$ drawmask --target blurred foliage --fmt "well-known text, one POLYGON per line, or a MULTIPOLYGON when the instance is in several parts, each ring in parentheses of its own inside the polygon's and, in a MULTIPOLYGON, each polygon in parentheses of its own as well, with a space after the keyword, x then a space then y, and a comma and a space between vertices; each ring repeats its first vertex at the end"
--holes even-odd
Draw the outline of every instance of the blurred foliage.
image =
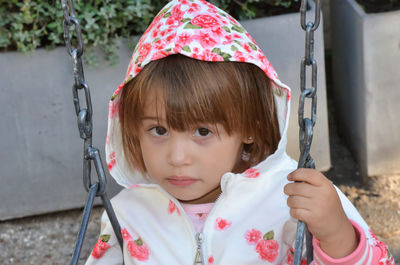
MULTIPOLYGON (((76 15, 81 27, 86 59, 91 64, 96 64, 97 59, 93 49, 98 46, 104 53, 106 59, 113 64, 118 60, 116 53, 120 39, 131 40, 130 47, 135 45, 132 36, 139 35, 145 30, 159 10, 166 4, 169 0, 74 0, 74 6, 76 15)), ((64 45, 63 30, 63 13, 60 0, 41 1, 37 0, 0 0, 0 51, 6 51, 17 50, 28 54, 37 48, 44 47, 49 49, 64 45)), ((298 11, 299 3, 292 0, 211 0, 212 3, 225 10, 237 19, 247 19, 283 13, 298 11)), ((75 41, 74 30, 71 26, 71 39, 75 41)))

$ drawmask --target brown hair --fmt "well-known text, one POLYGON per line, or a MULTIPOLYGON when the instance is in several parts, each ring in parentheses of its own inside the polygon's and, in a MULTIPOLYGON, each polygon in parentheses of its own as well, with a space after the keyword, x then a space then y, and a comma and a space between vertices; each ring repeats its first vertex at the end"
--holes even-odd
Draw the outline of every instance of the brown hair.
POLYGON ((272 82, 261 69, 254 65, 248 63, 234 62, 210 62, 193 59, 182 55, 176 54, 151 62, 145 66, 137 76, 125 85, 120 96, 116 99, 119 103, 119 114, 124 152, 128 160, 132 161, 134 166, 142 172, 146 171, 141 153, 140 144, 138 137, 145 104, 148 97, 152 92, 162 92, 165 110, 167 126, 175 130, 182 131, 188 130, 201 123, 221 124, 230 136, 235 131, 245 137, 250 136, 254 139, 252 144, 243 144, 243 159, 240 165, 235 166, 235 171, 240 172, 263 160, 276 150, 280 137, 279 128, 272 91, 272 82))

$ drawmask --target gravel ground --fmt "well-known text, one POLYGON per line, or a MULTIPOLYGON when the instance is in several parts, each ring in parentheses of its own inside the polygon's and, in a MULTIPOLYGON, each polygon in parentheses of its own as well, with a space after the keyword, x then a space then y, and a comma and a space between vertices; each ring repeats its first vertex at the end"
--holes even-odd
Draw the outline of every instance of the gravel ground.
MULTIPOLYGON (((400 262, 400 175, 393 175, 373 177, 366 181, 361 181, 356 163, 339 134, 332 114, 334 105, 329 100, 330 137, 332 169, 325 173, 348 197, 353 203, 378 237, 388 245, 396 260, 400 262)), ((81 209, 8 221, 0 222, 0 263, 6 265, 13 264, 18 265, 29 264, 57 265, 70 263, 81 220, 81 209)), ((81 265, 89 254, 97 239, 100 226, 99 222, 102 209, 98 207, 93 210, 90 224, 87 231, 85 242, 81 254, 81 265)), ((329 85, 330 81, 328 78, 328 99, 329 97, 329 85)))

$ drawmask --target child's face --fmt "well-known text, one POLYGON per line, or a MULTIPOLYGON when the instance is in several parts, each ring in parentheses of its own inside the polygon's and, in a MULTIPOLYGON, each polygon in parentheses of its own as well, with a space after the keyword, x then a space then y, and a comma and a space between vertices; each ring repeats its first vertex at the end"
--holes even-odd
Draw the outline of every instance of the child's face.
POLYGON ((141 150, 144 162, 147 172, 155 182, 161 186, 170 194, 179 200, 189 203, 201 203, 214 202, 218 197, 220 193, 220 181, 223 174, 232 170, 240 157, 243 141, 242 137, 235 133, 228 135, 222 125, 201 124, 189 131, 178 131, 168 128, 165 119, 164 107, 160 103, 158 107, 159 113, 159 117, 157 117, 155 98, 150 96, 145 108, 139 136, 141 150))

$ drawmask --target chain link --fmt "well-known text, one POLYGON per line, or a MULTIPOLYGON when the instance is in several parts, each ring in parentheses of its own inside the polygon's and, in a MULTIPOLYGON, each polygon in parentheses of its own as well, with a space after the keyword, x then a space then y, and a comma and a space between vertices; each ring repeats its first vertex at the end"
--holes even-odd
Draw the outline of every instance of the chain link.
POLYGON ((78 261, 93 204, 95 196, 101 197, 103 204, 122 250, 123 243, 119 224, 114 211, 106 193, 106 179, 104 170, 101 159, 99 150, 92 146, 92 138, 93 124, 92 119, 93 113, 92 104, 89 86, 85 81, 82 61, 83 49, 83 44, 80 24, 76 18, 72 0, 61 0, 64 17, 63 25, 64 31, 64 38, 68 54, 71 56, 74 81, 72 88, 73 101, 75 110, 80 137, 84 140, 83 163, 83 183, 84 187, 88 193, 88 197, 85 209, 84 209, 81 227, 76 244, 71 264, 77 265, 78 261), (98 179, 95 183, 92 184, 91 175, 91 167, 93 161, 98 179), (73 46, 71 42, 71 34, 75 32, 77 40, 77 47, 73 46), (83 90, 84 98, 86 106, 82 109, 79 92, 83 90), (70 31, 71 25, 74 31, 70 31))
MULTIPOLYGON (((298 168, 315 168, 315 163, 309 152, 310 152, 313 135, 313 130, 316 120, 317 98, 317 63, 314 57, 314 31, 318 28, 320 21, 321 4, 320 0, 314 0, 315 6, 314 22, 306 22, 307 0, 301 0, 300 15, 301 20, 300 23, 302 28, 305 32, 305 56, 301 59, 300 78, 300 87, 301 93, 299 101, 298 118, 300 129, 299 133, 300 147, 300 156, 298 164, 298 168), (311 99, 311 118, 304 117, 304 108, 306 99, 311 99), (311 67, 311 88, 306 88, 306 77, 307 67, 311 67)), ((307 228, 304 222, 300 221, 298 223, 296 238, 294 261, 294 265, 300 265, 304 238, 304 234, 306 236, 307 265, 311 263, 313 259, 312 241, 312 237, 307 228)))

